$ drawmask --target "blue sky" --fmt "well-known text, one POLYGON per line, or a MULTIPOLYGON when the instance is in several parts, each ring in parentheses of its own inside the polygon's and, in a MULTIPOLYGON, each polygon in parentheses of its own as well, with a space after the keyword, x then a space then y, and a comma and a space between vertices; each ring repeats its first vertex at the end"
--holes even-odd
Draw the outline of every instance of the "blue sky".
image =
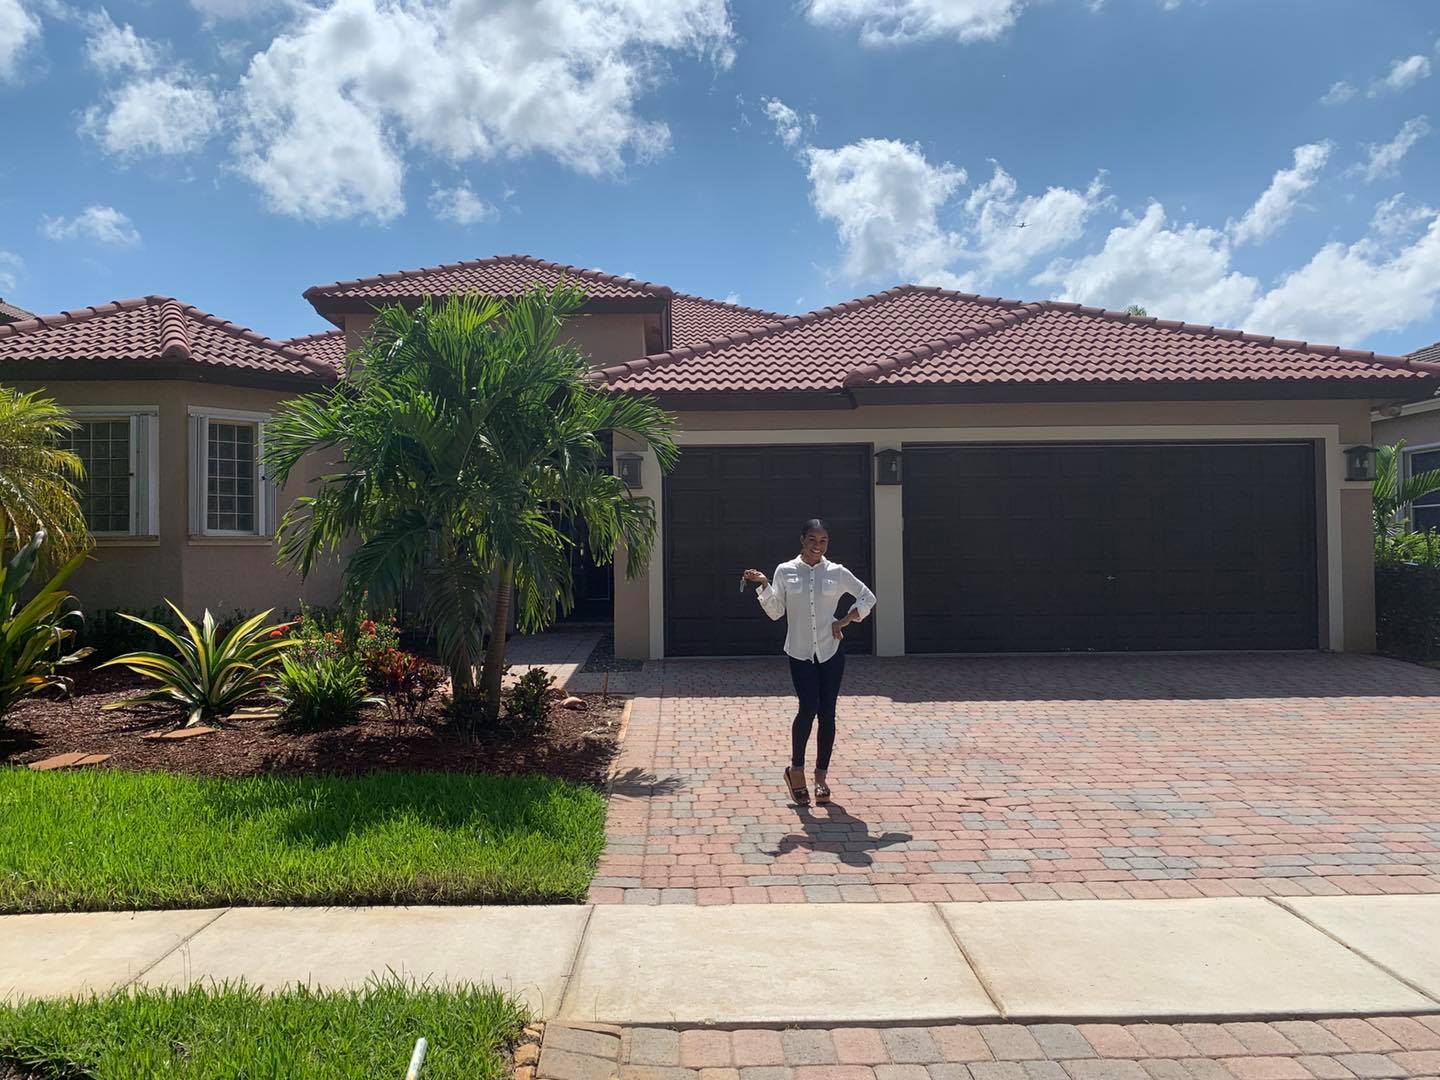
POLYGON ((804 311, 909 280, 1025 299, 1053 297, 1350 346, 1402 353, 1440 339, 1440 132, 1440 5, 1430 0, 416 0, 110 0, 0 0, 0 106, 6 119, 0 166, 0 295, 31 310, 50 311, 147 293, 166 293, 278 338, 326 328, 300 296, 311 283, 514 251, 635 276, 779 311, 804 311))

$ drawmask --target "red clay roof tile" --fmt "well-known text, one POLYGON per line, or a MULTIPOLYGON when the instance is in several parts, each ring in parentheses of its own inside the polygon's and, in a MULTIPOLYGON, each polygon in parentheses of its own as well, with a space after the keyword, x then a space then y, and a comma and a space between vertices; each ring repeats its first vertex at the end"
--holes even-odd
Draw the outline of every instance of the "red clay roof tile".
POLYGON ((348 353, 345 330, 336 329, 330 331, 296 337, 287 340, 282 343, 289 348, 324 364, 338 374, 343 372, 348 353))
POLYGON ((786 317, 781 314, 681 293, 673 293, 671 301, 671 341, 674 348, 692 347, 778 322, 786 317))
POLYGON ((640 392, 837 392, 848 387, 908 384, 1075 383, 1396 378, 1434 378, 1440 371, 1399 358, 1120 313, 1053 301, 1028 303, 907 285, 731 336, 727 340, 693 348, 682 348, 604 369, 596 377, 618 388, 640 392))
POLYGON ((169 297, 149 295, 0 325, 0 371, 6 363, 61 361, 91 361, 122 374, 127 368, 144 365, 195 365, 213 370, 215 378, 229 372, 328 380, 334 376, 329 367, 277 342, 169 297))
POLYGON ((380 301, 412 299, 425 295, 445 295, 474 292, 497 296, 520 294, 537 285, 550 288, 564 281, 584 289, 590 297, 605 299, 662 299, 672 295, 668 287, 518 254, 511 254, 396 272, 314 286, 304 292, 305 299, 312 301, 354 299, 380 301))
POLYGON ((1408 359, 1418 362, 1440 364, 1440 341, 1408 354, 1408 359))

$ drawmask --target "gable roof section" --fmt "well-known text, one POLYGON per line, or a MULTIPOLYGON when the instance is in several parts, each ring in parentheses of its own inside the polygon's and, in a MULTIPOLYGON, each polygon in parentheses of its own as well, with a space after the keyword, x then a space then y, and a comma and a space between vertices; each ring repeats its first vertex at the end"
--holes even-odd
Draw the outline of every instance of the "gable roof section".
POLYGON ((34 314, 0 299, 0 324, 4 324, 34 318, 34 314))
POLYGON ((345 330, 337 329, 329 331, 292 338, 282 342, 284 346, 323 364, 337 375, 343 374, 344 368, 348 353, 345 330))
POLYGON ((673 348, 694 347, 739 333, 757 329, 783 320, 786 316, 776 313, 682 293, 673 293, 671 300, 671 339, 673 348))
POLYGON ((1406 355, 1409 360, 1424 363, 1440 364, 1440 341, 1406 355))
POLYGON ((1028 303, 907 285, 691 348, 680 348, 602 370, 597 377, 619 389, 653 393, 839 392, 862 387, 905 385, 1074 384, 1392 379, 1435 379, 1440 368, 1380 355, 1115 312, 1052 301, 1028 303))
POLYGON ((156 372, 174 377, 250 383, 331 381, 335 374, 328 366, 284 345, 166 296, 150 296, 114 302, 0 325, 0 372, 11 374, 34 366, 49 377, 104 378, 156 372))

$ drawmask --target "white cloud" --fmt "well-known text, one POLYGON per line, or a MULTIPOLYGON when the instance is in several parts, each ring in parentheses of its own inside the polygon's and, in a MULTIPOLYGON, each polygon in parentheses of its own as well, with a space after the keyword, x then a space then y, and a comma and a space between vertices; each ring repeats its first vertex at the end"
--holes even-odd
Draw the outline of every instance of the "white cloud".
POLYGON ((725 296, 724 301, 725 303, 733 305, 741 305, 741 297, 739 293, 732 291, 725 296))
POLYGON ((1396 330, 1434 315, 1440 298, 1440 215, 1432 211, 1428 226, 1418 240, 1396 249, 1371 236, 1352 244, 1330 243, 1321 248, 1306 264, 1286 277, 1256 304, 1250 315, 1251 325, 1260 332, 1325 342, 1357 342, 1379 331, 1396 330))
POLYGON ((0 83, 19 79, 21 57, 41 38, 41 23, 35 15, 28 11, 21 0, 0 0, 0 83))
POLYGON ((889 45, 936 38, 949 38, 962 43, 995 39, 1015 24, 1026 0, 807 0, 807 15, 816 24, 831 26, 859 26, 861 41, 867 45, 889 45))
POLYGON ((893 140, 867 139, 836 149, 806 148, 813 203, 822 219, 834 221, 845 250, 844 269, 852 280, 896 273, 916 282, 953 284, 953 277, 945 269, 961 248, 961 237, 945 229, 940 222, 941 209, 967 177, 964 170, 947 163, 930 165, 919 146, 893 140))
POLYGON ((1362 165, 1357 165, 1350 171, 1359 173, 1367 183, 1396 174, 1402 160, 1414 144, 1429 133, 1430 129, 1426 116, 1417 116, 1405 122, 1393 140, 1383 144, 1367 144, 1368 160, 1362 165))
POLYGON ((1276 171, 1270 184, 1238 222, 1231 222, 1227 227, 1233 242, 1237 245, 1260 241, 1271 235, 1289 220, 1300 196, 1313 185, 1334 149, 1329 141, 1297 146, 1293 153, 1294 166, 1276 171))
POLYGON ((1118 309, 1137 303, 1159 317, 1210 323, 1239 324, 1252 306, 1258 287, 1257 280, 1231 268, 1231 247, 1224 232, 1195 224, 1170 224, 1161 203, 1151 202, 1143 215, 1111 230, 1100 251, 1075 259, 1058 260, 1034 279, 1035 283, 1063 286, 1059 299, 1118 309))
POLYGON ((19 274, 23 268, 23 261, 19 256, 7 251, 0 250, 0 297, 9 294, 16 288, 19 274))
POLYGON ((100 205, 91 205, 72 219, 44 217, 40 231, 50 239, 57 241, 84 238, 103 243, 124 246, 133 246, 140 243, 140 234, 126 214, 112 207, 100 205))
POLYGON ((119 26, 113 20, 106 9, 102 8, 85 18, 89 31, 86 42, 86 56, 91 65, 103 74, 110 75, 127 72, 144 73, 154 69, 159 59, 159 50, 154 44, 138 35, 131 25, 119 26))
POLYGON ((797 146, 805 136, 807 129, 814 130, 816 119, 814 113, 804 116, 778 99, 768 98, 762 100, 765 113, 775 126, 776 134, 788 148, 797 146))
POLYGON ((203 16, 211 20, 239 20, 250 19, 285 6, 290 0, 190 0, 190 6, 203 16))
POLYGON ((1346 81, 1342 80, 1333 83, 1324 96, 1320 99, 1322 104, 1329 106, 1335 106, 1343 104, 1355 98, 1358 93, 1357 87, 1346 81))
POLYGON ((338 0, 326 9, 302 8, 296 23, 253 59, 240 87, 241 133, 236 145, 241 172, 258 185, 274 209, 295 216, 325 220, 360 215, 386 220, 402 212, 405 163, 409 151, 425 152, 450 162, 544 154, 584 174, 614 173, 631 160, 645 161, 669 149, 669 128, 637 114, 640 98, 658 82, 667 52, 706 56, 722 66, 731 63, 733 33, 726 0, 499 0, 484 4, 463 0, 402 4, 382 0, 338 0))
POLYGON ((1429 222, 1436 212, 1434 208, 1416 202, 1407 195, 1401 192, 1384 200, 1377 205, 1371 223, 1371 232, 1380 239, 1391 241, 1407 238, 1418 227, 1429 222))
POLYGON ((121 156, 145 154, 176 155, 197 151, 219 130, 221 119, 220 102, 207 86, 181 75, 138 78, 107 94, 105 105, 92 106, 84 115, 81 130, 97 140, 107 152, 121 156))
POLYGON ((1385 93, 1399 93, 1431 75, 1431 63, 1424 55, 1416 54, 1407 58, 1395 60, 1386 76, 1373 82, 1368 91, 1368 96, 1373 98, 1385 93))
POLYGON ((452 188, 441 188, 437 186, 429 198, 430 209, 438 219, 451 221, 463 226, 471 225, 493 220, 498 217, 499 212, 494 206, 475 194, 467 182, 452 188))

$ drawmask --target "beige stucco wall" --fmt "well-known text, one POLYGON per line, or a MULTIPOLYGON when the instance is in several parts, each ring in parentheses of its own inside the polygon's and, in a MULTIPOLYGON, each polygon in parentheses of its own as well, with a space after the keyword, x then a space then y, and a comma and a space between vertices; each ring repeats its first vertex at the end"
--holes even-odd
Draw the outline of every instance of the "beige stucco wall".
MULTIPOLYGON (((597 368, 636 359, 645 354, 644 316, 636 314, 599 314, 576 317, 567 327, 565 337, 591 356, 597 368)), ((346 347, 352 350, 360 347, 365 332, 374 320, 372 315, 350 315, 345 317, 346 347)))
POLYGON ((1377 419, 1373 425, 1373 441, 1376 446, 1392 445, 1403 439, 1409 447, 1440 445, 1440 409, 1433 409, 1391 419, 1377 419))
MULTIPOLYGON (((1344 483, 1342 448, 1371 439, 1369 404, 1363 401, 1244 401, 1238 402, 1089 403, 868 406, 850 410, 679 413, 681 452, 686 443, 719 445, 773 441, 870 442, 878 449, 915 441, 1145 440, 1279 438, 1312 440, 1317 444, 1320 622, 1322 644, 1338 649, 1368 652, 1374 645, 1373 555, 1370 542, 1369 487, 1344 483)), ((876 593, 883 599, 876 611, 877 649, 883 655, 903 651, 903 555, 900 487, 876 487, 875 496, 876 593)), ((648 572, 631 581, 616 572, 615 632, 617 656, 658 657, 663 643, 663 534, 648 572)), ((656 462, 646 455, 641 493, 656 499, 663 524, 663 490, 656 462)))
MULTIPOLYGON (((147 539, 100 539, 90 562, 71 579, 71 587, 86 609, 142 610, 172 599, 189 613, 235 609, 295 611, 301 599, 313 604, 331 604, 339 592, 339 564, 330 562, 305 581, 275 565, 275 545, 269 538, 192 538, 189 528, 189 409, 193 406, 253 412, 271 412, 289 395, 275 391, 178 381, 55 381, 42 388, 63 405, 148 406, 158 407, 158 536, 147 539)), ((318 460, 277 494, 277 510, 281 514, 324 466, 318 460)))

